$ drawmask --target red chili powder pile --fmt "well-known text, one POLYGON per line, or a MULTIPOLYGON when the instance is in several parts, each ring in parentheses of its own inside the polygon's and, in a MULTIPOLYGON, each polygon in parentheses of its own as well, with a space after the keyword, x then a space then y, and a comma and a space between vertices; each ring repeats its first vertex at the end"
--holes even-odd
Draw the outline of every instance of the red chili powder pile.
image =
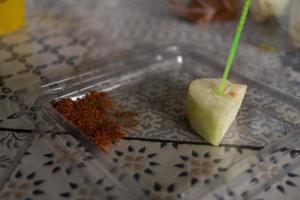
POLYGON ((110 145, 114 143, 120 139, 125 136, 124 130, 127 128, 133 128, 137 126, 138 122, 136 119, 137 113, 130 111, 125 111, 119 108, 119 107, 106 92, 90 91, 85 97, 78 99, 74 101, 69 98, 63 99, 54 103, 53 102, 53 107, 59 112, 67 119, 71 122, 96 145, 103 149, 108 145, 110 145))

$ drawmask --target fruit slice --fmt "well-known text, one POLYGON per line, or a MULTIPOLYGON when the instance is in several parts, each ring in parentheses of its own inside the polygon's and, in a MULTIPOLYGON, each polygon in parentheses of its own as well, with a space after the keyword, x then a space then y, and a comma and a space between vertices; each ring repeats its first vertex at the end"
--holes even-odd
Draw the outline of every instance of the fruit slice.
POLYGON ((245 85, 232 83, 228 81, 226 83, 224 94, 220 95, 216 92, 218 88, 220 80, 211 78, 204 78, 192 81, 189 87, 186 102, 186 111, 191 127, 201 136, 210 143, 217 146, 219 144, 235 118, 241 105, 246 92, 247 86, 245 85))

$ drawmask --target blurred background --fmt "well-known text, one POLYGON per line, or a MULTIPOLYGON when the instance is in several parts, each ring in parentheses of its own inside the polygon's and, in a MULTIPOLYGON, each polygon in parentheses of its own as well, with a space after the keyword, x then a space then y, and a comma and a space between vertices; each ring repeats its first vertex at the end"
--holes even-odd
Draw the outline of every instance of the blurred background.
MULTIPOLYGON (((241 9, 243 1, 239 0, 160 0, 152 1, 130 0, 126 1, 116 0, 88 0, 84 1, 74 0, 66 0, 62 1, 56 0, 26 0, 26 24, 19 23, 23 28, 16 32, 0 38, 0 49, 6 53, 12 51, 13 55, 31 53, 25 61, 29 60, 26 70, 34 75, 38 75, 43 82, 61 76, 67 76, 75 71, 80 72, 99 67, 101 63, 105 63, 127 58, 135 55, 139 52, 150 52, 154 48, 173 45, 184 46, 216 59, 221 63, 225 63, 241 9), (34 54, 42 50, 36 48, 43 48, 45 53, 51 50, 55 53, 60 52, 57 63, 49 63, 46 68, 38 65, 51 57, 46 54, 34 54), (64 44, 72 48, 72 44, 76 44, 74 48, 66 50, 64 44), (14 49, 20 50, 14 53, 14 49)), ((300 93, 295 88, 299 87, 300 60, 299 55, 300 27, 299 0, 252 0, 251 11, 242 37, 237 56, 234 63, 233 69, 257 81, 261 81, 276 87, 285 88, 286 92, 300 97, 300 93)), ((16 56, 8 66, 12 66, 20 64, 16 56)), ((12 7, 17 2, 25 2, 20 0, 3 1, 12 3, 12 7)), ((7 74, 5 66, 0 73, 7 74)), ((8 63, 2 63, 3 67, 8 63)))
MULTIPOLYGON (((95 17, 90 18, 99 20, 90 24, 98 23, 99 35, 86 57, 87 66, 92 66, 100 61, 125 57, 132 56, 140 51, 149 51, 149 48, 172 45, 182 45, 207 55, 225 64, 233 36, 243 3, 241 0, 174 0, 149 2, 133 0, 125 2, 115 0, 101 4, 101 8, 95 10, 95 17), (107 45, 108 48, 98 48, 102 45, 107 45)), ((300 0, 253 0, 249 15, 235 62, 232 69, 254 80, 266 83, 299 97, 298 89, 300 77, 299 70, 299 31, 300 19, 299 14, 300 0)))

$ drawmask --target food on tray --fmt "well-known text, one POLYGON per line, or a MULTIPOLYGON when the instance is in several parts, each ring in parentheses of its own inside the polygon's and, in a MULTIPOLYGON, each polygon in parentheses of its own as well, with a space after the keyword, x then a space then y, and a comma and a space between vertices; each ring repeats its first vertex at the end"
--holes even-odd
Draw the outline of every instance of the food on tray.
POLYGON ((252 16, 256 21, 261 22, 266 20, 272 17, 279 17, 283 15, 287 11, 287 7, 289 4, 290 0, 252 0, 252 4, 251 9, 252 16))
POLYGON ((190 2, 185 5, 181 5, 175 0, 170 0, 170 4, 172 8, 176 13, 190 21, 194 22, 201 23, 216 21, 221 21, 226 20, 237 19, 239 13, 241 2, 240 0, 194 0, 188 1, 190 2))
POLYGON ((53 103, 53 107, 78 128, 94 143, 103 149, 105 147, 117 141, 125 136, 124 129, 129 128, 133 128, 137 126, 138 122, 135 118, 137 115, 137 113, 130 111, 125 111, 120 108, 111 98, 107 93, 103 92, 92 91, 82 98, 79 98, 74 101, 71 98, 63 99, 53 103))
POLYGON ((186 111, 191 127, 200 135, 206 140, 210 143, 214 145, 219 145, 222 139, 227 131, 234 120, 242 103, 244 97, 246 92, 247 87, 246 85, 238 84, 227 81, 223 94, 218 94, 217 90, 221 79, 203 78, 192 81, 188 89, 188 93, 186 101, 186 111))

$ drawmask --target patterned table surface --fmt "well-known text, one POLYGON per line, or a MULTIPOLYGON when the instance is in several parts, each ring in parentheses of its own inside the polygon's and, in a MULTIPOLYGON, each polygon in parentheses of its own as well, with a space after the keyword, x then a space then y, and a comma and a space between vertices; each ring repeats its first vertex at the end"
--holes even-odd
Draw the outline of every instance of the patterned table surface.
MULTIPOLYGON (((0 199, 92 199, 92 195, 88 188, 78 183, 71 171, 60 165, 61 158, 58 158, 36 138, 27 150, 19 163, 15 163, 26 142, 35 132, 34 126, 29 123, 18 113, 13 110, 10 103, 10 98, 14 91, 61 77, 69 76, 87 69, 87 67, 106 60, 125 58, 133 54, 136 49, 146 49, 163 45, 176 44, 195 45, 208 56, 217 49, 225 49, 218 52, 219 58, 224 62, 234 28, 234 24, 230 23, 212 25, 199 27, 176 18, 168 8, 167 2, 163 0, 149 1, 134 0, 126 1, 115 0, 105 1, 89 0, 85 1, 71 0, 61 1, 31 0, 27 2, 28 18, 26 27, 15 34, 0 38, 0 151, 0 182, 6 181, 0 194, 0 199)), ((135 179, 142 182, 146 176, 149 193, 152 199, 176 199, 177 182, 170 178, 161 179, 166 165, 163 160, 163 154, 159 154, 160 151, 177 154, 169 164, 176 169, 181 181, 187 181, 192 185, 201 180, 189 175, 189 160, 196 156, 200 156, 204 163, 210 152, 203 152, 203 146, 196 144, 186 144, 162 141, 145 143, 137 141, 131 143, 125 140, 115 150, 107 151, 115 160, 134 174, 135 179), (177 153, 182 151, 182 156, 177 153)), ((300 50, 288 50, 276 53, 263 51, 257 48, 251 39, 252 35, 247 28, 241 45, 238 60, 255 58, 249 66, 240 67, 240 72, 252 78, 278 88, 290 95, 300 97, 300 50)), ((299 199, 300 168, 297 168, 264 191, 256 195, 254 199, 299 199)), ((258 150, 236 147, 221 147, 219 151, 239 156, 258 150)), ((273 176, 279 168, 276 164, 266 169, 262 177, 273 176)), ((214 199, 241 199, 232 192, 228 192, 222 196, 215 196, 214 199)), ((197 163, 201 170, 205 170, 205 165, 197 163)))

